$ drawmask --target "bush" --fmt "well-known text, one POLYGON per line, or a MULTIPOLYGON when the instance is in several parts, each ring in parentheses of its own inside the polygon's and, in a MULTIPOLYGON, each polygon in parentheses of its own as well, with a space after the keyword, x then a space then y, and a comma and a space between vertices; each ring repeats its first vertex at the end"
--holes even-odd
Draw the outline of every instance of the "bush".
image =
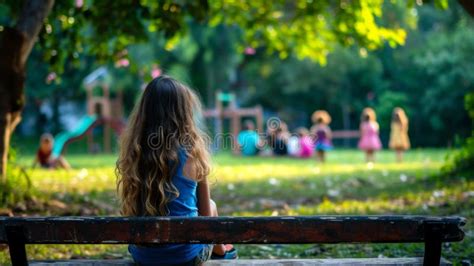
POLYGON ((4 183, 0 185, 0 207, 9 207, 23 202, 31 198, 32 188, 31 181, 25 169, 17 164, 17 153, 15 149, 10 149, 6 179, 4 183))
MULTIPOLYGON (((452 176, 457 176, 461 175, 470 178, 474 178, 474 130, 472 130, 471 135, 468 139, 467 137, 465 144, 458 150, 449 155, 447 161, 442 170, 443 170, 444 174, 452 176)), ((465 106, 474 126, 474 91, 465 96, 465 106)))

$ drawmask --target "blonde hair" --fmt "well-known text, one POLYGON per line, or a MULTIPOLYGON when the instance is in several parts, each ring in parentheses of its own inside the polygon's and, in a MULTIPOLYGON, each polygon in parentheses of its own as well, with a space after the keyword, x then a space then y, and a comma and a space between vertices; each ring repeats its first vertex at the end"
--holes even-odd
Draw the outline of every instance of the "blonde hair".
POLYGON ((300 127, 296 129, 296 133, 300 136, 305 136, 309 134, 309 132, 307 128, 303 127, 300 127))
POLYGON ((397 107, 393 109, 392 116, 392 122, 395 122, 400 123, 403 128, 408 128, 408 119, 405 112, 402 108, 398 107, 397 107))
POLYGON ((120 140, 120 154, 116 165, 117 183, 117 190, 120 200, 122 216, 166 216, 169 212, 167 205, 172 199, 179 196, 179 192, 173 184, 172 179, 176 173, 179 162, 178 153, 180 149, 184 151, 192 164, 198 181, 206 177, 210 171, 210 162, 206 136, 197 124, 196 117, 202 111, 199 99, 193 91, 171 77, 161 76, 151 81, 147 86, 139 102, 130 115, 128 125, 120 140))
POLYGON ((52 143, 54 142, 54 138, 52 134, 48 133, 43 133, 40 137, 40 142, 42 142, 47 141, 52 143))
POLYGON ((315 123, 322 123, 328 125, 331 123, 331 117, 327 111, 323 110, 316 110, 312 115, 312 122, 315 123))
POLYGON ((373 108, 367 107, 363 109, 361 116, 361 121, 367 121, 376 122, 376 114, 373 108))

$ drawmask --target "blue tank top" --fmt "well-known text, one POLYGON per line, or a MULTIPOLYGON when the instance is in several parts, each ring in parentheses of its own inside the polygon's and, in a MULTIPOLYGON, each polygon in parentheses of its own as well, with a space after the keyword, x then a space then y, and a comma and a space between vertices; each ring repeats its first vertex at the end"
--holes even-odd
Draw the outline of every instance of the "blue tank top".
MULTIPOLYGON (((133 245, 129 245, 129 250, 135 262, 144 265, 175 264, 185 263, 195 258, 202 249, 204 245, 200 244, 164 244, 151 247, 145 247, 133 245)), ((183 175, 183 170, 187 159, 186 152, 181 148, 178 153, 179 163, 176 174, 172 179, 173 184, 179 192, 179 196, 168 203, 169 216, 180 216, 193 217, 198 216, 197 199, 196 192, 197 186, 197 182, 183 175)))

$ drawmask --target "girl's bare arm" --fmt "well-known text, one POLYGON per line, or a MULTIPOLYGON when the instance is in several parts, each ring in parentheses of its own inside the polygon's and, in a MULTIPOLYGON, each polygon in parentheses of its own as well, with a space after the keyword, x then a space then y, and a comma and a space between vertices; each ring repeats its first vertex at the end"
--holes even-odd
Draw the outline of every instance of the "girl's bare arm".
POLYGON ((332 138, 332 131, 329 126, 326 126, 326 130, 327 138, 331 140, 332 138))
POLYGON ((198 211, 200 216, 212 216, 210 193, 207 177, 203 177, 200 181, 197 175, 195 168, 194 170, 192 159, 189 159, 186 163, 183 170, 183 174, 187 177, 197 181, 198 182, 197 189, 198 211))
POLYGON ((205 178, 199 182, 198 183, 197 190, 198 210, 200 216, 212 216, 211 204, 210 199, 210 191, 209 186, 207 180, 207 178, 205 178))

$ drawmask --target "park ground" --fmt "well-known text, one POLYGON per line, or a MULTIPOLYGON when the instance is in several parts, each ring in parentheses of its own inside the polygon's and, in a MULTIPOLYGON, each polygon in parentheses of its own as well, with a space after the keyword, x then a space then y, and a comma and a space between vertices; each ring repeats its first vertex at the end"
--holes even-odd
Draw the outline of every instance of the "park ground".
MULTIPOLYGON (((212 185, 212 195, 219 207, 221 215, 242 216, 355 214, 360 215, 383 214, 459 215, 468 218, 465 240, 461 243, 446 243, 443 249, 443 256, 458 264, 465 259, 474 262, 474 228, 472 224, 474 217, 474 180, 471 176, 441 177, 439 173, 449 150, 416 149, 407 153, 403 163, 394 163, 394 153, 387 151, 379 152, 376 164, 366 164, 362 153, 356 150, 337 150, 330 153, 326 165, 319 164, 313 159, 307 160, 287 158, 243 158, 224 153, 214 155, 214 169, 210 178, 212 185)), ((33 188, 31 200, 11 206, 11 211, 16 215, 118 215, 117 200, 115 192, 116 178, 114 172, 116 155, 71 154, 66 156, 75 169, 68 171, 60 170, 26 169, 33 188)), ((423 244, 366 244, 362 245, 238 245, 240 258, 310 258, 423 256, 423 244)), ((31 245, 27 247, 30 259, 63 258, 119 258, 128 257, 125 245, 31 245)), ((32 154, 25 153, 17 159, 17 165, 28 166, 33 158, 32 154)), ((8 264, 9 259, 7 247, 0 247, 0 265, 8 264)))

